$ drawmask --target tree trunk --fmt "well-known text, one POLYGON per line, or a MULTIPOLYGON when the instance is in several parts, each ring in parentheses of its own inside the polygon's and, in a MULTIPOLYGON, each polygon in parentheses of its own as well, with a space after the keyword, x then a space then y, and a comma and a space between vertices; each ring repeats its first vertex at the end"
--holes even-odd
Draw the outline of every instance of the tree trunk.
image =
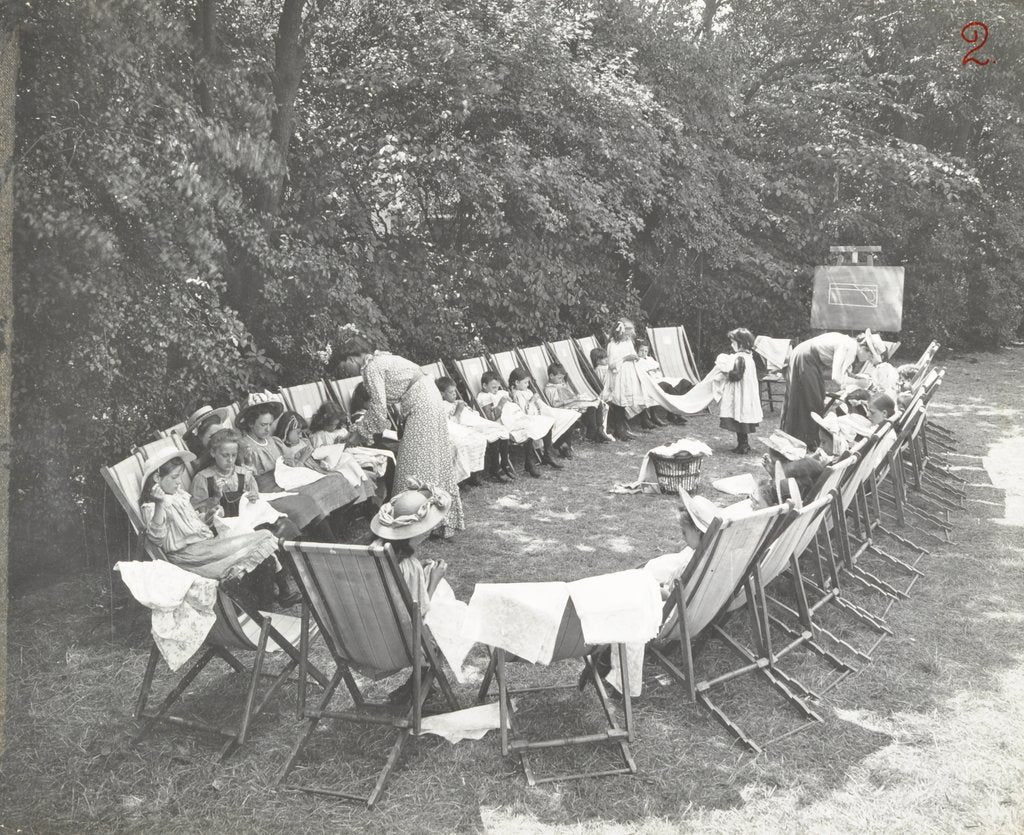
MULTIPOLYGON (((0 184, 0 507, 9 508, 11 399, 11 344, 13 311, 12 246, 13 201, 13 177, 7 175, 0 184)), ((19 60, 19 44, 17 31, 0 31, 0 171, 11 171, 14 152, 15 114, 14 107, 19 60)), ((9 513, 2 513, 0 517, 0 682, 7 682, 7 616, 8 582, 7 577, 8 555, 9 513)), ((0 686, 0 751, 3 747, 3 720, 5 713, 5 688, 0 686)))
POLYGON ((214 105, 211 91, 207 79, 207 68, 212 64, 216 48, 217 8, 217 0, 197 0, 193 25, 193 34, 196 40, 197 52, 200 58, 196 80, 196 94, 202 114, 208 117, 213 115, 214 105))
POLYGON ((295 102, 306 60, 302 15, 306 0, 284 0, 276 40, 273 82, 275 109, 272 117, 270 137, 277 154, 277 166, 260 193, 259 208, 263 212, 274 217, 278 214, 287 173, 288 152, 294 128, 295 102))

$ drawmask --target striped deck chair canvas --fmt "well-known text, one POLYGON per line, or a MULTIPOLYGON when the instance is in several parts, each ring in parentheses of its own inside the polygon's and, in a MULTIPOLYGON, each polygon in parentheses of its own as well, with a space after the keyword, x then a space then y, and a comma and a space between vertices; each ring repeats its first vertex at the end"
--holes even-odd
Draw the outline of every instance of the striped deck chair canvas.
POLYGON ((435 380, 449 376, 442 360, 439 359, 432 363, 421 366, 421 369, 435 380))
MULTIPOLYGON (((156 709, 146 711, 160 656, 155 641, 151 650, 133 717, 142 724, 134 739, 138 742, 162 722, 219 737, 222 741, 220 760, 225 760, 246 741, 251 724, 269 703, 299 662, 299 654, 295 646, 301 626, 299 618, 281 614, 243 610, 221 589, 215 609, 217 619, 206 639, 201 653, 188 664, 175 686, 156 709), (220 658, 234 670, 248 675, 247 695, 236 727, 218 727, 203 721, 171 715, 170 710, 180 700, 191 683, 214 658, 220 658), (258 705, 256 699, 266 653, 282 648, 289 658, 263 695, 258 705), (253 653, 253 663, 250 670, 235 655, 240 652, 253 653)), ((142 550, 152 560, 167 559, 160 548, 146 537, 139 504, 142 486, 142 474, 145 459, 169 447, 184 449, 179 437, 173 436, 146 445, 138 449, 128 458, 110 467, 101 467, 101 474, 127 516, 142 550)), ((326 678, 315 668, 310 672, 323 686, 327 684, 326 678)))
POLYGON ((596 398, 600 397, 600 389, 595 387, 595 383, 599 382, 593 373, 587 374, 582 363, 576 347, 573 341, 569 339, 547 343, 548 351, 554 361, 558 362, 566 369, 566 379, 574 390, 579 394, 592 396, 596 398))
POLYGON ((494 353, 489 355, 489 360, 492 368, 500 375, 503 387, 509 388, 509 377, 511 373, 515 368, 520 367, 520 360, 515 350, 494 353))
MULTIPOLYGON (((315 709, 302 702, 302 713, 306 721, 275 783, 285 782, 306 745, 324 719, 338 719, 357 724, 390 727, 397 733, 385 763, 367 794, 356 794, 349 788, 296 785, 301 790, 374 805, 398 761, 403 746, 410 736, 419 733, 424 703, 436 683, 450 711, 459 707, 440 665, 437 649, 417 602, 410 593, 390 545, 377 543, 366 546, 289 542, 284 545, 293 563, 304 596, 303 622, 313 615, 335 664, 335 672, 315 709), (407 668, 412 667, 412 700, 404 714, 368 701, 350 670, 378 679, 407 668), (332 698, 343 680, 354 704, 343 710, 329 710, 332 698)), ((308 646, 303 640, 300 667, 300 691, 304 691, 308 646)))
POLYGON ((454 361, 455 369, 469 396, 468 402, 475 407, 476 397, 481 392, 481 378, 484 373, 493 370, 486 357, 480 356, 454 361))
POLYGON ((343 406, 347 413, 351 414, 350 406, 353 392, 362 380, 361 376, 352 377, 336 380, 328 381, 327 386, 330 393, 339 404, 343 406))
MULTIPOLYGON (((724 680, 697 681, 692 644, 725 610, 741 586, 746 583, 768 544, 779 519, 787 510, 787 506, 776 506, 729 519, 715 518, 702 538, 700 546, 681 577, 676 580, 664 608, 663 625, 658 637, 647 646, 651 654, 679 684, 683 685, 691 700, 707 710, 725 728, 752 751, 761 751, 760 746, 725 714, 708 696, 708 689, 724 680), (681 659, 679 664, 670 657, 671 646, 678 642, 681 659)), ((761 675, 809 720, 817 716, 768 669, 763 669, 761 675)))
POLYGON ((664 375, 670 378, 682 378, 696 385, 701 379, 692 350, 684 327, 682 325, 674 327, 647 328, 647 336, 664 375))
POLYGON ((547 369, 553 360, 545 345, 539 345, 526 348, 520 348, 515 351, 518 356, 518 363, 530 373, 534 386, 542 399, 547 402, 545 390, 548 380, 547 369))
POLYGON ((316 382, 281 388, 280 393, 284 401, 286 408, 297 413, 308 423, 322 404, 331 400, 331 396, 326 385, 322 380, 316 382))

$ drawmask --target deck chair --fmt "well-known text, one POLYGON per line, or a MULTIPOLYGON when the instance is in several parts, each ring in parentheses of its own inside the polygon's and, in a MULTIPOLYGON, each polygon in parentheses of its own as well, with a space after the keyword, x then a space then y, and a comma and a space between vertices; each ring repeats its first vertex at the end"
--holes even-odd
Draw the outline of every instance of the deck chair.
MULTIPOLYGON (((296 645, 301 625, 300 618, 245 609, 221 589, 215 608, 217 619, 206 639, 201 653, 189 663, 178 681, 155 710, 146 710, 161 653, 153 642, 133 716, 142 725, 133 740, 138 743, 161 723, 213 735, 223 740, 218 757, 223 762, 240 746, 245 744, 251 725, 296 668, 300 659, 296 645), (213 658, 219 658, 238 673, 248 676, 247 694, 238 726, 228 728, 215 726, 206 722, 170 714, 171 709, 213 658), (284 651, 288 659, 257 703, 257 697, 267 652, 278 648, 284 651), (236 656, 241 653, 253 653, 252 668, 247 668, 236 656)), ((170 446, 185 449, 177 436, 151 443, 135 450, 130 457, 110 467, 101 467, 101 475, 127 516, 144 555, 153 560, 166 560, 162 550, 146 537, 139 505, 144 460, 170 446)), ((318 669, 310 668, 309 672, 323 687, 328 681, 318 669)))
POLYGON ((336 380, 328 381, 327 386, 328 390, 338 403, 343 406, 347 413, 351 414, 351 401, 353 392, 362 380, 362 376, 357 376, 336 380))
POLYGON ((422 365, 421 369, 435 380, 449 376, 442 360, 439 359, 433 363, 422 365))
POLYGON ((551 663, 573 659, 583 659, 585 667, 580 686, 586 681, 593 684, 608 726, 596 733, 549 739, 528 738, 517 724, 514 697, 518 699, 544 691, 573 688, 578 684, 517 688, 510 688, 508 682, 508 662, 528 663, 499 647, 492 648, 491 658, 478 694, 478 703, 483 703, 488 697, 492 679, 497 679, 502 756, 518 755, 529 785, 583 778, 636 773, 637 767, 630 746, 634 739, 633 717, 625 645, 614 645, 611 651, 618 651, 622 677, 623 707, 624 718, 622 727, 618 722, 594 657, 603 647, 588 645, 584 639, 581 624, 571 598, 567 602, 555 642, 551 663), (622 766, 594 771, 583 771, 547 776, 537 776, 533 756, 534 752, 545 749, 589 746, 614 745, 622 762, 622 766))
MULTIPOLYGON (((419 733, 424 704, 434 685, 438 686, 450 711, 459 709, 449 683, 441 669, 438 652, 417 603, 410 594, 390 545, 377 543, 366 546, 287 542, 284 547, 292 560, 304 597, 302 615, 304 627, 312 614, 335 664, 335 671, 318 705, 312 708, 302 702, 302 713, 306 721, 274 784, 284 784, 310 738, 324 719, 339 719, 358 724, 387 726, 396 730, 396 738, 370 792, 357 795, 350 790, 306 785, 294 786, 304 791, 365 803, 370 808, 376 803, 399 759, 403 746, 410 736, 419 733), (407 710, 367 701, 351 670, 375 677, 390 675, 411 666, 413 671, 413 701, 407 710), (343 680, 354 704, 350 709, 333 711, 328 709, 338 686, 343 680)), ((301 641, 300 692, 304 692, 304 674, 308 661, 308 641, 301 641)))
POLYGON ((182 437, 186 434, 187 426, 185 420, 165 429, 158 430, 156 434, 158 439, 168 438, 174 436, 182 437))
MULTIPOLYGON (((709 697, 709 690, 736 677, 740 673, 728 673, 709 680, 698 680, 694 663, 693 644, 725 611, 741 586, 746 584, 772 538, 781 517, 787 510, 787 506, 776 506, 731 519, 715 518, 704 535, 700 546, 681 577, 677 579, 665 604, 661 634, 647 646, 653 657, 675 681, 683 686, 690 699, 705 709, 728 731, 751 751, 761 752, 759 744, 729 718, 709 697), (678 643, 681 661, 677 663, 671 656, 671 647, 678 643)), ((751 663, 767 682, 807 720, 819 721, 820 717, 777 675, 770 664, 760 664, 739 644, 726 638, 726 644, 751 663)), ((761 636, 754 634, 755 643, 760 644, 761 636)))
POLYGON ((702 380, 684 327, 681 325, 676 327, 647 328, 647 336, 655 356, 665 376, 671 378, 683 378, 695 385, 702 380))
POLYGON ((581 359, 580 354, 573 340, 567 339, 559 341, 546 343, 547 350, 554 361, 558 362, 566 369, 566 379, 574 390, 579 394, 599 398, 601 390, 600 382, 593 373, 588 357, 585 361, 581 359), (591 373, 587 374, 588 367, 591 373))
MULTIPOLYGON (((778 662, 796 649, 804 647, 828 662, 839 675, 824 689, 831 689, 856 669, 834 654, 821 641, 825 636, 834 642, 839 640, 819 624, 808 598, 800 558, 810 547, 818 548, 817 540, 823 529, 826 516, 833 500, 832 493, 828 492, 799 508, 792 508, 788 513, 775 539, 769 544, 746 585, 745 599, 754 601, 752 612, 757 628, 759 656, 753 659, 755 663, 767 664, 790 688, 803 696, 817 700, 821 694, 810 690, 780 669, 778 662), (797 609, 793 610, 767 595, 767 590, 787 572, 797 609), (784 610, 799 625, 799 630, 772 614, 768 604, 769 599, 779 609, 784 610), (785 635, 788 642, 778 646, 773 642, 773 627, 785 635)), ((838 642, 857 654, 852 646, 838 642)), ((751 672, 753 668, 746 668, 742 672, 751 672)))
POLYGON ((529 372, 536 389, 544 401, 547 402, 545 387, 548 382, 547 370, 552 361, 552 357, 544 344, 516 350, 519 364, 529 372))
POLYGON ((483 374, 493 369, 485 356, 481 356, 453 361, 460 382, 465 390, 469 404, 476 408, 476 397, 482 389, 481 380, 483 374))
POLYGON ((770 410, 774 413, 776 403, 784 404, 788 383, 786 376, 790 354, 792 350, 792 340, 762 336, 756 336, 754 344, 754 353, 764 361, 765 373, 759 377, 762 400, 768 404, 770 410))
POLYGON ((281 388, 280 393, 287 409, 296 412, 308 423, 322 404, 332 399, 326 384, 322 381, 316 382, 281 388))
MULTIPOLYGON (((507 389, 509 388, 508 382, 510 374, 513 370, 521 365, 520 359, 515 350, 512 350, 490 354, 488 358, 492 369, 498 373, 502 380, 502 386, 507 389)), ((537 384, 537 380, 532 380, 535 390, 537 384)))

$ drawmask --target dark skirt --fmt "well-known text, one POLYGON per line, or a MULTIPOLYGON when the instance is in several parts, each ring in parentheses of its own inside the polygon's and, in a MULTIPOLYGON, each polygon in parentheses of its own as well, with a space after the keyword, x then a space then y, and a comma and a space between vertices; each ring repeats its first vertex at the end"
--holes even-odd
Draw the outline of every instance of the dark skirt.
MULTIPOLYGON (((344 477, 336 473, 331 473, 313 483, 288 492, 293 492, 297 494, 273 500, 270 505, 286 515, 290 521, 300 528, 306 527, 310 522, 346 505, 360 502, 375 495, 373 481, 365 481, 358 487, 352 487, 344 477)), ((273 471, 268 471, 256 477, 257 484, 261 492, 285 492, 275 483, 273 471)))
POLYGON ((812 412, 820 414, 823 410, 826 391, 826 381, 831 377, 831 356, 826 360, 818 347, 810 341, 797 345, 791 356, 787 392, 780 425, 783 431, 805 442, 810 449, 818 444, 818 425, 811 417, 812 412))
POLYGON ((726 417, 720 418, 720 427, 729 431, 741 434, 751 434, 756 433, 760 423, 745 423, 739 422, 732 418, 726 417))

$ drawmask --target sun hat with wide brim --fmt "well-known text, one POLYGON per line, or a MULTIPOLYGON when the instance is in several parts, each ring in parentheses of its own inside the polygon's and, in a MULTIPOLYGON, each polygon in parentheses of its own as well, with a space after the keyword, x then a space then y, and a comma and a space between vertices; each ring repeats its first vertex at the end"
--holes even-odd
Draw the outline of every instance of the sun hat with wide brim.
POLYGON ((221 424, 225 424, 229 410, 225 407, 215 409, 208 405, 204 405, 191 414, 185 421, 186 434, 195 432, 202 423, 214 418, 221 424))
POLYGON ((885 341, 877 334, 873 333, 870 329, 866 329, 863 334, 857 337, 858 344, 863 346, 871 355, 871 360, 872 364, 877 365, 884 361, 886 350, 885 341))
POLYGON ((750 500, 744 500, 726 507, 720 507, 704 497, 691 495, 681 486, 678 491, 684 507, 694 524, 702 533, 706 533, 714 518, 731 519, 750 511, 752 507, 750 500))
POLYGON ((370 522, 371 531, 381 539, 394 541, 410 539, 430 532, 443 523, 452 502, 451 496, 442 489, 410 479, 410 488, 394 496, 390 501, 383 504, 370 522))
POLYGON ((269 393, 251 393, 248 398, 246 406, 241 409, 235 419, 235 427, 241 429, 245 427, 253 413, 257 411, 270 411, 275 422, 284 411, 284 403, 269 393))
POLYGON ((181 459, 183 465, 191 462, 196 459, 196 455, 189 451, 172 447, 161 451, 145 459, 143 463, 143 484, 148 479, 150 475, 166 463, 175 459, 181 459))

